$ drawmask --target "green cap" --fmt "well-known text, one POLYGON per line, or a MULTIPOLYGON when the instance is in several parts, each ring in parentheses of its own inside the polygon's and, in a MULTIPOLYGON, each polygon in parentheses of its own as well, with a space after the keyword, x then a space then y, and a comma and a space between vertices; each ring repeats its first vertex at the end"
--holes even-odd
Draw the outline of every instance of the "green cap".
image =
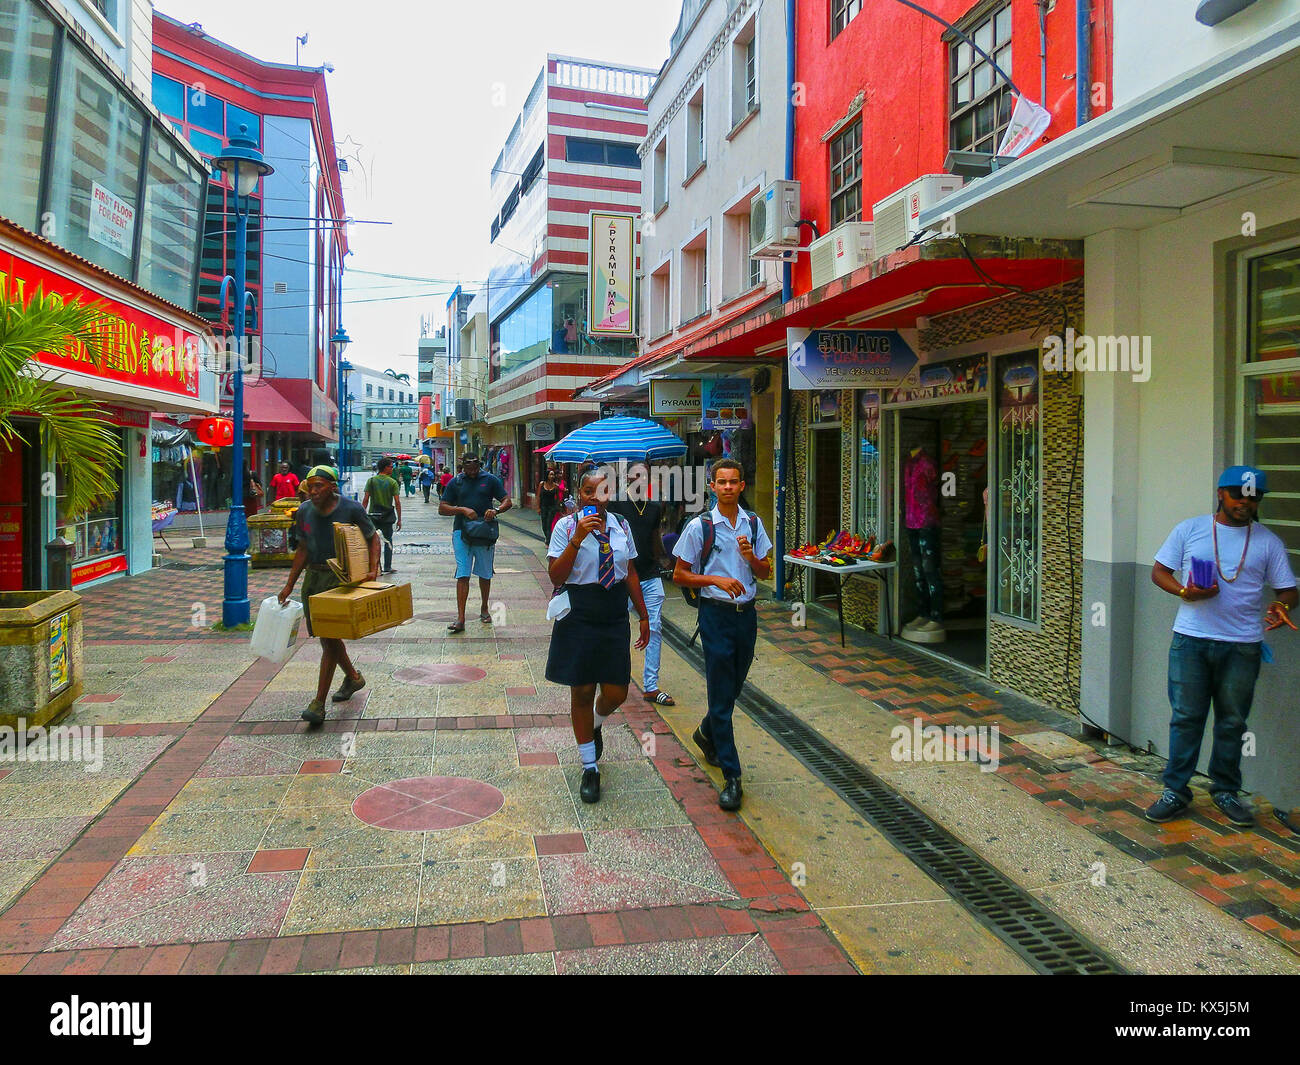
POLYGON ((321 477, 337 483, 338 479, 338 473, 335 468, 327 465, 317 465, 310 470, 306 478, 321 477))

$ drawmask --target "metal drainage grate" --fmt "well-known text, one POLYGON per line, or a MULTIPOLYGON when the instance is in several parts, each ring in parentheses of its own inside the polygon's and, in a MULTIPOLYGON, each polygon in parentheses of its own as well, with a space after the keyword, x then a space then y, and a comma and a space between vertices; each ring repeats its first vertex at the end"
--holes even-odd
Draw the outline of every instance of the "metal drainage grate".
MULTIPOLYGON (((1124 970, 1110 957, 882 781, 778 703, 751 687, 738 700, 744 711, 962 905, 1040 974, 1120 974, 1124 970)), ((663 634, 676 650, 702 672, 703 651, 690 646, 681 628, 664 620, 663 634)))

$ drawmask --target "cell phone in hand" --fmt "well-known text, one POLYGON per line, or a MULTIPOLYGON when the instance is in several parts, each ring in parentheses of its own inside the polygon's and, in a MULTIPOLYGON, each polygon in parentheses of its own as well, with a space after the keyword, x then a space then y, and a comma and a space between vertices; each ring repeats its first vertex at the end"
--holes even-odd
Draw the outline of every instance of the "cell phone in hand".
POLYGON ((581 513, 583 517, 595 516, 598 512, 598 508, 593 505, 590 505, 583 507, 581 513))

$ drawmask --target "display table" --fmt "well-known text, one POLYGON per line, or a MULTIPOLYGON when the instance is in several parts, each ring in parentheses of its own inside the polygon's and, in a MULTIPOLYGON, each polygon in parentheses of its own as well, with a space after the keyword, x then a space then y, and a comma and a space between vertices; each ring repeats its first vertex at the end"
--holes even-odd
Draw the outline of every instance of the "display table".
POLYGON ((837 577, 836 592, 837 612, 840 626, 841 646, 845 646, 842 588, 849 578, 857 575, 874 577, 879 584, 883 599, 883 616, 885 620, 885 633, 892 641, 892 611, 890 605, 889 584, 886 571, 896 568, 897 562, 874 562, 865 560, 849 565, 834 565, 813 559, 800 558, 788 554, 783 557, 787 563, 832 574, 837 577))

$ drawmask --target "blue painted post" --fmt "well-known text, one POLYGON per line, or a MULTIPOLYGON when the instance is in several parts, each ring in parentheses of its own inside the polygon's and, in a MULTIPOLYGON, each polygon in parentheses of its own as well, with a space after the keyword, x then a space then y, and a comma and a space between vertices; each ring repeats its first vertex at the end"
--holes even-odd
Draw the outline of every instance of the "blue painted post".
POLYGON ((231 182, 236 191, 235 294, 234 329, 236 352, 233 392, 232 495, 225 539, 227 554, 224 560, 224 595, 222 615, 223 625, 228 629, 250 621, 250 605, 248 597, 249 535, 243 500, 243 365, 245 341, 247 206, 241 211, 238 192, 238 164, 236 164, 231 182))

